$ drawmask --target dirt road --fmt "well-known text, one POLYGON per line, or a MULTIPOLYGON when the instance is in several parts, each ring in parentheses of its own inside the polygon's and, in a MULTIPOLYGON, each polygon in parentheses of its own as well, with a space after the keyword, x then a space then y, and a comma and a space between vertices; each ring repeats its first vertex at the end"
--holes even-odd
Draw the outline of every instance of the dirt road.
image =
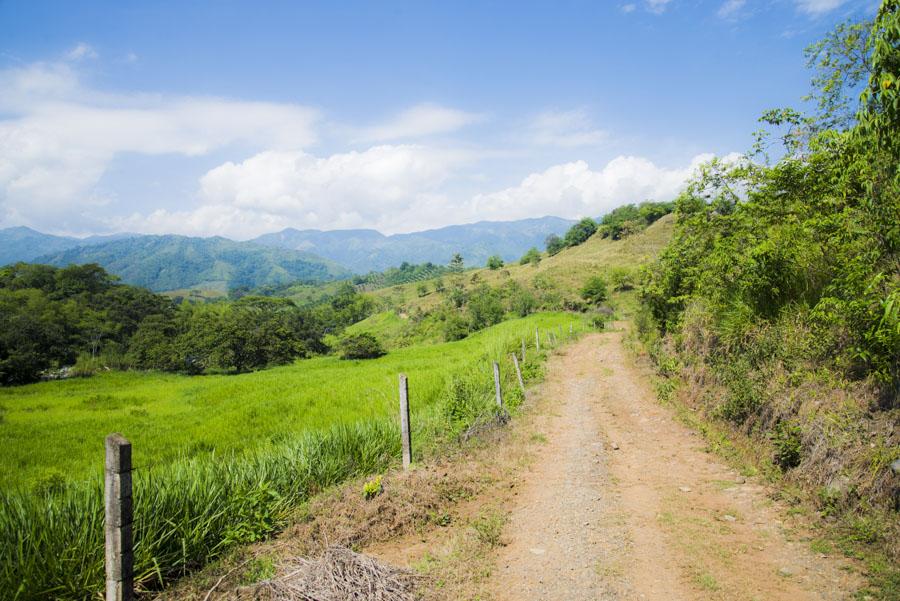
POLYGON ((537 393, 553 399, 551 412, 538 423, 545 441, 521 479, 526 483, 512 504, 504 534, 508 544, 498 550, 497 564, 487 588, 495 600, 580 600, 611 599, 682 600, 710 599, 774 601, 832 600, 849 598, 858 584, 836 559, 813 553, 781 506, 771 500, 763 486, 745 479, 703 448, 705 443, 658 403, 645 374, 636 368, 622 344, 621 331, 589 335, 549 361, 547 380, 537 393))

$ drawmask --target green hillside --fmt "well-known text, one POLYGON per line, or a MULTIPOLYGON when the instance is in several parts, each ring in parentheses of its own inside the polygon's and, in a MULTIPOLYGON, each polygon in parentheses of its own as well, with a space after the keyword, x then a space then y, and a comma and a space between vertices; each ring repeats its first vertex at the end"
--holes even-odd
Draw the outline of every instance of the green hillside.
POLYGON ((97 263, 129 284, 145 287, 155 291, 198 289, 226 291, 231 288, 286 284, 295 281, 322 282, 348 276, 349 272, 337 264, 306 252, 262 246, 246 242, 236 242, 221 237, 201 238, 166 235, 162 236, 142 236, 90 246, 82 246, 39 257, 35 262, 61 266, 76 264, 97 263))

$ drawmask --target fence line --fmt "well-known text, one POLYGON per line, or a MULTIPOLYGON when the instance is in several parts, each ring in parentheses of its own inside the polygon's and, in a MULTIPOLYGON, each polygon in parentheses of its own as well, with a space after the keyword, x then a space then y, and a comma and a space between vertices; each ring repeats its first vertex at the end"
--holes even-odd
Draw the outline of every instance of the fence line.
MULTIPOLYGON (((106 588, 105 601, 134 601, 134 562, 133 543, 132 444, 120 434, 111 434, 105 438, 105 558, 106 588)), ((404 470, 409 470, 412 460, 412 449, 408 380, 407 374, 399 373, 399 403, 401 428, 402 464, 404 470)), ((496 404, 500 410, 504 408, 500 367, 498 361, 491 361, 492 365, 496 404)), ((511 356, 520 388, 525 392, 525 384, 519 359, 514 351, 511 356)), ((521 338, 521 359, 524 364, 526 355, 526 340, 521 338)), ((535 328, 535 349, 540 352, 540 330, 535 328)), ((554 341, 552 327, 547 333, 548 344, 554 341)), ((570 322, 570 338, 575 330, 570 322)), ((561 334, 563 326, 558 326, 561 334)))

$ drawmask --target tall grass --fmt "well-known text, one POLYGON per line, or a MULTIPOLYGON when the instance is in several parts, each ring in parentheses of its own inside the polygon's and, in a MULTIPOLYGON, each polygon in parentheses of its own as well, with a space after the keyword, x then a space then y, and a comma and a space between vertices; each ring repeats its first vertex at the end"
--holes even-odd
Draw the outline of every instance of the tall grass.
MULTIPOLYGON (((398 460, 400 449, 398 428, 392 414, 281 436, 249 449, 206 453, 135 472, 134 493, 135 578, 143 588, 154 589, 206 563, 232 546, 262 539, 283 526, 291 508, 321 490, 354 476, 382 471, 398 460)), ((40 491, 12 490, 0 494, 0 599, 21 601, 43 599, 81 600, 95 597, 103 587, 103 498, 100 478, 88 482, 40 491)), ((443 372, 441 386, 416 387, 416 374, 410 371, 415 444, 420 449, 451 437, 472 422, 494 411, 490 359, 505 359, 538 324, 549 326, 570 322, 572 317, 556 314, 503 324, 481 334, 477 352, 469 349, 467 360, 443 372)), ((519 399, 510 368, 504 370, 504 387, 513 405, 519 399)), ((542 357, 531 351, 525 373, 534 374, 542 357)))

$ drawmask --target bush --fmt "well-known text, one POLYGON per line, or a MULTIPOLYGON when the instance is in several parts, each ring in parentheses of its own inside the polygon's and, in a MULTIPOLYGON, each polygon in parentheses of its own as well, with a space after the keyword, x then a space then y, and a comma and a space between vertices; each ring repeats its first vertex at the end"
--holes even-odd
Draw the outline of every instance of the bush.
POLYGON ((635 276, 633 270, 625 267, 619 267, 609 270, 609 276, 610 282, 614 291, 623 291, 632 290, 635 286, 635 276))
POLYGON ((451 342, 452 341, 460 340, 468 336, 469 330, 469 325, 467 321, 457 314, 454 314, 447 317, 444 321, 443 333, 445 341, 451 342))
POLYGON ((581 296, 588 302, 597 306, 608 299, 608 295, 607 284, 604 278, 600 276, 593 276, 587 280, 581 290, 581 296))
POLYGON ((361 334, 348 335, 341 339, 340 344, 340 355, 342 359, 368 359, 380 357, 386 354, 381 344, 375 336, 370 333, 359 333, 361 334))
POLYGON ((532 265, 536 266, 540 263, 541 259, 541 255, 540 251, 536 247, 532 247, 524 254, 520 260, 520 265, 532 264, 532 265))
POLYGON ((550 234, 545 240, 545 244, 546 250, 549 256, 553 256, 558 253, 566 247, 565 241, 556 234, 550 234))
POLYGON ((491 270, 497 270, 503 267, 504 263, 503 259, 500 256, 494 255, 489 257, 487 261, 487 267, 491 270))
POLYGON ((589 239, 597 230, 597 223, 589 217, 585 217, 569 229, 566 234, 564 239, 566 246, 571 247, 579 245, 589 239))

